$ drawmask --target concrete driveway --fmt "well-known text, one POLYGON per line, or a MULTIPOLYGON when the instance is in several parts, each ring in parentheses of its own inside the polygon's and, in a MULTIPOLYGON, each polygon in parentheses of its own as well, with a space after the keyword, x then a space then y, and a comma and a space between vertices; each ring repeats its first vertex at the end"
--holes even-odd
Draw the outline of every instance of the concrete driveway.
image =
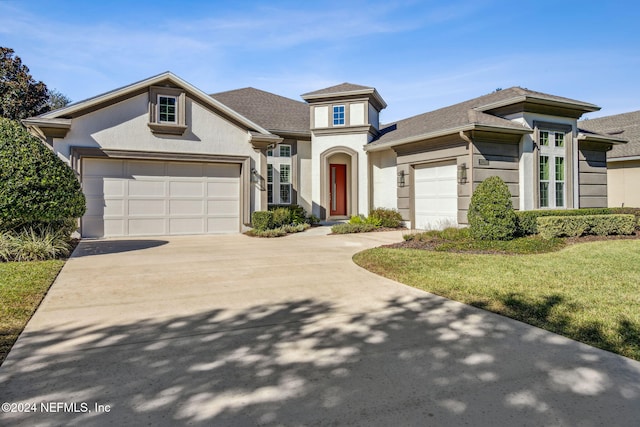
POLYGON ((640 419, 640 364, 509 319, 428 294, 369 273, 352 264, 351 256, 358 251, 401 239, 399 232, 327 237, 324 227, 279 239, 254 239, 241 235, 82 242, 0 369, 0 402, 16 403, 10 409, 24 412, 0 413, 0 424, 9 425, 315 425, 452 425, 499 426, 506 425, 637 426, 640 419))

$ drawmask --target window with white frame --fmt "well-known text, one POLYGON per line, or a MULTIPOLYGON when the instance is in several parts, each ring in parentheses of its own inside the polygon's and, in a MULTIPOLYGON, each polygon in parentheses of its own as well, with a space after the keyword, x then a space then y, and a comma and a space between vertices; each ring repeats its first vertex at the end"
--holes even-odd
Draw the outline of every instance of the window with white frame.
POLYGON ((273 204, 273 165, 271 164, 267 164, 267 192, 268 204, 273 204))
POLYGON ((343 105, 335 105, 337 106, 333 106, 333 125, 336 126, 341 126, 345 125, 345 106, 343 105))
POLYGON ((158 119, 159 123, 177 123, 177 97, 174 96, 158 95, 158 119))
POLYGON ((288 144, 279 144, 278 146, 267 151, 267 180, 268 204, 292 204, 292 146, 288 144))
POLYGON ((539 208, 562 208, 566 206, 566 186, 565 179, 566 173, 565 150, 565 133, 556 131, 544 130, 540 130, 539 135, 539 208))

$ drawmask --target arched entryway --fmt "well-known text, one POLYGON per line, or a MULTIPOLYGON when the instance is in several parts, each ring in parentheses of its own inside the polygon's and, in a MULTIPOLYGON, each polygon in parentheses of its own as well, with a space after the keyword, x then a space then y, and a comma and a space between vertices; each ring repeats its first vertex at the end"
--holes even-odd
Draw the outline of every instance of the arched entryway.
POLYGON ((321 169, 321 196, 322 210, 324 219, 344 219, 349 217, 358 213, 357 203, 358 199, 358 153, 353 149, 346 147, 334 147, 322 153, 320 157, 321 169))

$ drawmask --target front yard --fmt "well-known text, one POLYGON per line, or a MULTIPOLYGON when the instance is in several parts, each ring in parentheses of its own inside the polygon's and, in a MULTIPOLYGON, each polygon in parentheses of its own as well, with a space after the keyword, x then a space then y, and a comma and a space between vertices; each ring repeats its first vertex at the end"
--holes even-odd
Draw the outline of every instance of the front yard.
POLYGON ((49 261, 25 262, 14 262, 0 263, 0 364, 3 362, 12 346, 53 282, 64 263, 63 259, 49 261))
POLYGON ((357 264, 378 274, 423 290, 507 316, 627 357, 640 360, 640 239, 599 241, 572 245, 559 251, 542 254, 523 255, 471 254, 395 248, 376 248, 359 253, 353 258, 357 264))

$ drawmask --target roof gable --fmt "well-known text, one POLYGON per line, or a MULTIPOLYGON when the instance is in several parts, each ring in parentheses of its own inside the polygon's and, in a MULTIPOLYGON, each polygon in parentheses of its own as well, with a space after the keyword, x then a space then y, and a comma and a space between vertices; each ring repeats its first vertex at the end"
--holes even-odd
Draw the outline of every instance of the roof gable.
POLYGON ((250 130, 256 131, 261 134, 270 134, 266 129, 220 102, 189 83, 170 72, 166 72, 149 78, 73 104, 64 107, 27 120, 34 123, 39 121, 44 122, 53 121, 61 119, 71 119, 100 109, 145 92, 152 86, 162 86, 177 87, 182 89, 199 102, 219 112, 233 121, 240 124, 250 130))

